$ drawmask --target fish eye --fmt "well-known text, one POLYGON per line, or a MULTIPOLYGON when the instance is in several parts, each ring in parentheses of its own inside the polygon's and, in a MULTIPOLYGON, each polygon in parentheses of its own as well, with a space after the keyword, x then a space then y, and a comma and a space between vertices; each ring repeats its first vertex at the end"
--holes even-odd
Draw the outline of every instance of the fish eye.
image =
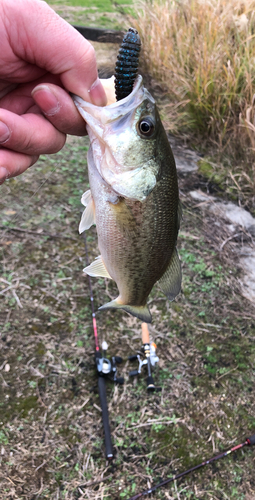
POLYGON ((138 127, 140 134, 145 137, 151 137, 155 129, 155 127, 153 122, 150 118, 146 117, 147 118, 144 118, 139 122, 138 127))

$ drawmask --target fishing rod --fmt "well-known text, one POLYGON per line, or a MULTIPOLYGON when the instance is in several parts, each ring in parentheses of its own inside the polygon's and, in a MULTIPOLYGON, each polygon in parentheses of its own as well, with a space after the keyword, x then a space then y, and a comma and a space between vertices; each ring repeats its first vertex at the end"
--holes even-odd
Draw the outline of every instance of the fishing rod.
MULTIPOLYGON (((91 277, 88 275, 91 306, 95 346, 95 360, 98 377, 98 388, 101 408, 102 410, 102 420, 104 429, 105 445, 105 452, 107 460, 113 460, 113 449, 109 419, 106 391, 106 386, 105 379, 107 378, 116 383, 120 384, 124 383, 124 377, 117 377, 117 369, 116 365, 122 363, 122 358, 118 356, 113 356, 111 360, 106 357, 106 353, 108 346, 104 340, 102 343, 102 348, 103 354, 100 350, 97 327, 92 286, 91 277)), ((88 252, 86 236, 85 230, 82 234, 84 240, 86 259, 87 266, 89 265, 88 252)))
POLYGON ((156 345, 154 342, 150 342, 149 331, 147 323, 143 322, 142 325, 142 341, 143 345, 141 355, 139 352, 138 354, 129 356, 129 361, 139 360, 138 361, 139 364, 138 369, 129 371, 129 376, 132 377, 136 376, 140 374, 143 366, 147 366, 148 375, 147 378, 147 390, 150 392, 156 391, 160 391, 161 388, 155 386, 152 374, 152 369, 159 360, 158 356, 156 354, 156 345))
POLYGON ((150 494, 169 483, 181 478, 186 475, 204 466, 209 464, 230 454, 246 446, 250 446, 255 445, 255 433, 253 435, 246 439, 246 441, 234 447, 227 451, 221 453, 216 456, 197 465, 183 472, 173 476, 157 484, 151 488, 145 491, 139 493, 129 498, 128 500, 137 500, 142 497, 150 494))

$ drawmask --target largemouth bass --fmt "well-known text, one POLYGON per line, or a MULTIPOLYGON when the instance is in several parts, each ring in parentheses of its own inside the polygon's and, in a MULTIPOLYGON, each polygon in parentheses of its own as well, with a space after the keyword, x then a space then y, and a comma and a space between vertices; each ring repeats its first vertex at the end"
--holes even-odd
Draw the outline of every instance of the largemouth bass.
MULTIPOLYGON (((176 247, 180 218, 180 210, 176 169, 174 158, 154 100, 143 84, 142 76, 138 76, 132 92, 126 97, 103 108, 84 101, 80 97, 74 96, 75 104, 86 122, 91 145, 88 154, 88 166, 90 189, 82 196, 82 202, 86 207, 82 217, 79 229, 81 233, 95 223, 97 228, 100 256, 83 271, 92 276, 101 276, 111 278, 117 283, 119 295, 115 300, 103 305, 98 309, 120 308, 148 323, 151 322, 151 315, 146 302, 156 281, 169 300, 173 300, 181 289, 181 269, 176 247)), ((114 83, 113 79, 106 81, 106 87, 114 89, 114 83)))

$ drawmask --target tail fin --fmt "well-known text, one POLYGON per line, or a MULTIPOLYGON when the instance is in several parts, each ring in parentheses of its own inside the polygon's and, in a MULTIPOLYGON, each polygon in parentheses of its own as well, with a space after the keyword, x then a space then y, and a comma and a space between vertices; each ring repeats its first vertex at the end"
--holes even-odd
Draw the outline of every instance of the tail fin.
POLYGON ((126 305, 119 302, 118 299, 116 299, 100 307, 99 310, 112 309, 122 309, 127 312, 131 314, 144 322, 148 323, 152 323, 152 318, 149 310, 147 305, 143 306, 126 305))

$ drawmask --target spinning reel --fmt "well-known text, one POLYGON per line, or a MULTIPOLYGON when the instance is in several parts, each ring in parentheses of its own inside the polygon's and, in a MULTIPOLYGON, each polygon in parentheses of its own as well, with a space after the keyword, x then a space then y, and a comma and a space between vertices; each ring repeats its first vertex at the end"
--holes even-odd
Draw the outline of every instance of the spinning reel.
POLYGON ((161 391, 162 387, 156 387, 152 375, 152 368, 154 368, 156 364, 160 360, 156 354, 156 345, 154 342, 150 342, 149 336, 149 332, 147 323, 142 323, 142 339, 143 345, 141 349, 141 352, 134 355, 129 356, 129 361, 133 361, 138 360, 138 369, 130 371, 129 374, 130 378, 141 374, 142 368, 143 366, 147 366, 148 375, 147 378, 147 390, 151 392, 156 391, 161 391))

